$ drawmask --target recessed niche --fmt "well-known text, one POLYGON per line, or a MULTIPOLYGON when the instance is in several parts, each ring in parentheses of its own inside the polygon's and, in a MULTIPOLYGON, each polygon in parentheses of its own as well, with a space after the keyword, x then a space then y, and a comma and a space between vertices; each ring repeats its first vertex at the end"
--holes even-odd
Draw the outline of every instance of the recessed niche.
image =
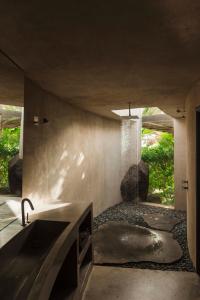
POLYGON ((81 224, 79 228, 79 252, 80 254, 86 245, 91 235, 92 231, 91 224, 91 220, 92 216, 90 211, 86 216, 82 223, 81 224))
POLYGON ((92 245, 90 245, 81 264, 79 270, 79 276, 80 290, 82 291, 84 289, 84 285, 86 281, 85 279, 86 279, 90 271, 92 264, 93 255, 92 254, 92 245))
POLYGON ((73 294, 78 285, 78 280, 77 259, 77 241, 75 241, 72 245, 66 257, 58 275, 54 285, 49 299, 51 300, 56 299, 54 300, 60 299, 58 300, 71 299, 72 296, 73 298, 73 294))

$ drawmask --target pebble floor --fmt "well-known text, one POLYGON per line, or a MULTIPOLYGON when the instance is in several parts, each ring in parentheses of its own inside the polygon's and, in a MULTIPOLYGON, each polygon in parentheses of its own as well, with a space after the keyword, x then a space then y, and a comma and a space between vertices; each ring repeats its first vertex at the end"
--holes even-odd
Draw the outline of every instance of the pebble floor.
POLYGON ((182 222, 176 225, 171 232, 173 233, 173 237, 177 240, 181 247, 183 252, 182 258, 178 261, 174 263, 170 264, 164 264, 148 262, 133 263, 119 264, 120 267, 136 268, 145 269, 163 270, 180 271, 187 271, 194 272, 195 270, 191 261, 188 250, 187 243, 187 231, 186 214, 185 212, 161 207, 158 207, 140 204, 135 204, 128 202, 121 202, 121 203, 109 208, 96 217, 94 219, 94 233, 98 228, 99 226, 109 221, 126 222, 130 223, 130 224, 143 226, 148 228, 148 224, 144 222, 143 215, 153 213, 160 213, 172 217, 176 217, 182 221, 182 222))

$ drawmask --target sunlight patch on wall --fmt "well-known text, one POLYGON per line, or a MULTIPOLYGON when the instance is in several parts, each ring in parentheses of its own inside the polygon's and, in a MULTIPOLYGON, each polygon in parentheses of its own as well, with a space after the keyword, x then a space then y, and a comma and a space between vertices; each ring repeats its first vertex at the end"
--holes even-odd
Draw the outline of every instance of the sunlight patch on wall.
POLYGON ((80 152, 80 153, 77 160, 77 166, 80 166, 82 163, 85 157, 83 153, 84 152, 80 152))
POLYGON ((59 172, 60 175, 65 177, 67 175, 68 171, 69 170, 63 169, 59 172))
POLYGON ((66 150, 65 149, 61 156, 60 160, 62 160, 68 156, 68 151, 66 150))
POLYGON ((52 197, 57 199, 61 194, 63 190, 64 178, 65 177, 62 177, 58 179, 56 184, 55 184, 53 188, 50 189, 50 193, 52 197))

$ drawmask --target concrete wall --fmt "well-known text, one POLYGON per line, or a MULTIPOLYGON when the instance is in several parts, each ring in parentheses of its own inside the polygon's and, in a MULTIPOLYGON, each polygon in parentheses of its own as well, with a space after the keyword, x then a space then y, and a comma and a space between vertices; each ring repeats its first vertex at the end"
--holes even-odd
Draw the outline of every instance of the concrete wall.
POLYGON ((200 89, 197 85, 197 87, 193 88, 190 93, 186 100, 186 109, 187 115, 186 119, 187 137, 187 176, 189 183, 189 187, 187 195, 187 207, 188 229, 187 227, 188 233, 188 242, 190 254, 194 263, 196 262, 196 107, 200 105, 200 89))
POLYGON ((185 119, 174 119, 174 169, 175 191, 175 208, 179 210, 186 210, 187 203, 186 202, 186 191, 183 187, 183 180, 187 180, 186 169, 186 124, 185 119))
POLYGON ((108 207, 117 203, 121 200, 120 195, 120 174, 121 146, 120 123, 117 121, 99 117, 94 114, 83 111, 72 106, 43 90, 34 84, 29 80, 25 78, 24 107, 24 160, 23 183, 23 197, 28 197, 35 202, 60 202, 93 201, 95 215, 108 207), (33 120, 34 116, 39 116, 39 126, 33 125, 33 120), (47 118, 50 122, 43 125, 42 118, 47 118))

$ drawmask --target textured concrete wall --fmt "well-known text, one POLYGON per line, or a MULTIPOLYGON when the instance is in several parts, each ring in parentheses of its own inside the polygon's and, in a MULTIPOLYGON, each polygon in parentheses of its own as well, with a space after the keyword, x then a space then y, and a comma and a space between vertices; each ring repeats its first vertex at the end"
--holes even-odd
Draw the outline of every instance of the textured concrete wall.
POLYGON ((106 208, 120 201, 120 193, 119 189, 120 183, 121 140, 120 129, 120 123, 114 120, 110 120, 78 109, 55 97, 40 88, 26 78, 25 83, 25 89, 24 138, 24 161, 23 184, 23 197, 29 197, 35 202, 39 201, 48 202, 62 201, 66 202, 87 201, 93 201, 95 214, 99 213, 106 208), (33 120, 34 116, 39 116, 39 126, 33 125, 33 120), (42 118, 47 118, 50 122, 43 125, 42 118))
POLYGON ((192 90, 186 100, 186 109, 187 115, 186 119, 187 137, 187 174, 189 185, 187 196, 187 207, 188 229, 187 227, 188 235, 188 242, 190 254, 194 263, 196 262, 196 107, 200 105, 200 88, 196 87, 192 89, 192 90))
POLYGON ((183 187, 183 180, 187 180, 186 169, 186 127, 185 123, 186 123, 184 119, 174 119, 174 169, 175 191, 175 208, 181 210, 186 210, 186 191, 183 187))

